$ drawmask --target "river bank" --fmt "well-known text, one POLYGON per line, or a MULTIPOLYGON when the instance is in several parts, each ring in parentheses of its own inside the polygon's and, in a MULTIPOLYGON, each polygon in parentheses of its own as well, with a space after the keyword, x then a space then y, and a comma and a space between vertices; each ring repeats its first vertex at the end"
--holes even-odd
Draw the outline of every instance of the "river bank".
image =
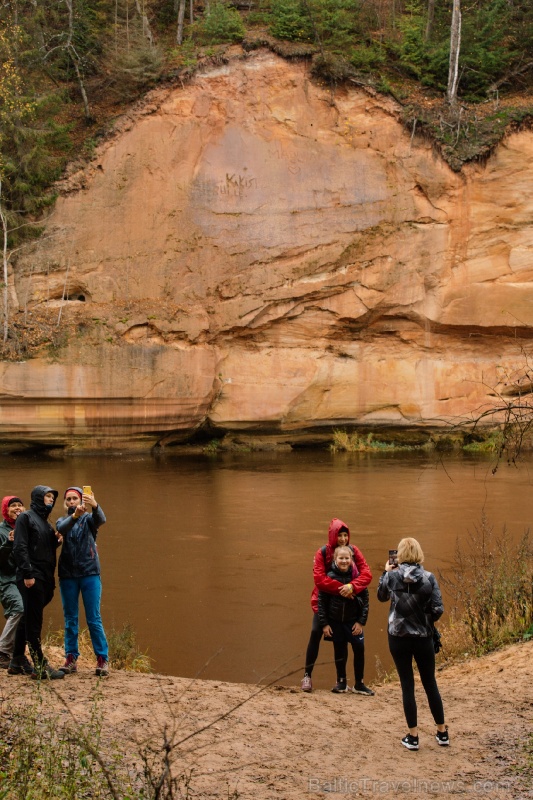
MULTIPOLYGON (((66 721, 72 717, 87 726, 97 703, 101 716, 101 752, 109 764, 117 753, 130 772, 143 769, 140 752, 145 746, 162 747, 165 738, 183 743, 172 752, 174 775, 191 776, 189 794, 183 789, 183 797, 220 798, 253 798, 257 800, 319 798, 334 794, 358 797, 434 796, 449 798, 463 795, 493 800, 523 800, 533 796, 531 738, 533 734, 533 697, 531 689, 532 640, 440 670, 438 676, 450 729, 451 747, 439 748, 434 739, 434 726, 418 686, 421 749, 413 754, 399 745, 405 729, 398 681, 377 686, 374 698, 317 691, 307 695, 300 691, 294 676, 295 687, 273 685, 261 690, 257 686, 114 671, 106 682, 96 683, 91 662, 83 663, 79 674, 43 687, 45 700, 66 721), (95 684, 101 696, 95 700, 95 684)), ((16 702, 28 703, 36 685, 27 680, 10 677, 1 672, 0 685, 4 701, 17 689, 16 702)), ((59 651, 49 654, 54 662, 60 658, 59 651)))

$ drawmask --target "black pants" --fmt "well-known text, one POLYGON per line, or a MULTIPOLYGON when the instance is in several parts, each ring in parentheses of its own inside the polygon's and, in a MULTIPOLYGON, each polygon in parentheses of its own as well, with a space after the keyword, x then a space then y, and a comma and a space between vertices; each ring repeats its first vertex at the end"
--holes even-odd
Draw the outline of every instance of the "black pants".
POLYGON ((345 681, 348 656, 348 643, 351 644, 353 653, 354 675, 356 684, 363 682, 364 672, 364 633, 356 635, 352 633, 352 627, 353 623, 332 622, 334 654, 338 681, 345 681))
POLYGON ((320 643, 323 633, 318 617, 318 613, 314 613, 313 617, 312 628, 306 654, 305 669, 305 673, 311 675, 316 661, 318 657, 320 643))
POLYGON ((442 701, 435 678, 435 655, 432 637, 419 637, 413 636, 397 637, 388 635, 389 647, 392 656, 401 682, 403 705, 408 728, 417 727, 417 707, 415 697, 415 688, 413 666, 413 657, 418 668, 421 681, 427 697, 430 709, 436 724, 440 725, 444 724, 444 714, 442 701))
POLYGON ((13 660, 24 656, 26 642, 29 648, 32 659, 36 667, 42 665, 44 661, 41 645, 41 637, 43 621, 43 613, 45 606, 51 602, 54 592, 54 584, 41 579, 36 579, 34 584, 31 588, 26 587, 23 580, 16 582, 21 594, 24 608, 24 615, 18 626, 14 645, 13 660))

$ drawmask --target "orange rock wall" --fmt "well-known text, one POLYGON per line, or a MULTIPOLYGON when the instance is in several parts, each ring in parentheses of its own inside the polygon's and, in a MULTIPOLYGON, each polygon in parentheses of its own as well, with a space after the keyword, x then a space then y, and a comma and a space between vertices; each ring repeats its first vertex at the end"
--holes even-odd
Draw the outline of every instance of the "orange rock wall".
POLYGON ((1 366, 0 441, 53 442, 71 447, 145 447, 181 439, 207 422, 226 430, 299 432, 339 425, 433 426, 474 412, 485 403, 504 370, 519 366, 533 320, 533 134, 526 132, 511 134, 485 165, 470 166, 457 176, 424 140, 408 135, 399 122, 395 102, 354 88, 331 92, 310 81, 306 64, 288 63, 270 53, 257 53, 195 77, 189 86, 155 91, 100 148, 90 166, 66 180, 43 239, 15 261, 10 286, 12 305, 59 300, 67 281, 70 293, 83 293, 97 317, 99 305, 147 299, 176 307, 174 312, 114 321, 118 341, 103 345, 75 368, 68 348, 54 364, 42 359, 1 366))

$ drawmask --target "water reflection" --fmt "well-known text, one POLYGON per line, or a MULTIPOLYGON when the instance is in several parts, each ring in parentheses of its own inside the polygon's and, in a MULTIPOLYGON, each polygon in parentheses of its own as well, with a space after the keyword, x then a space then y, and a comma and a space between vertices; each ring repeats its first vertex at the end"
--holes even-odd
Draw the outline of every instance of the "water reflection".
MULTIPOLYGON (((498 530, 506 522, 510 535, 518 538, 533 517, 530 461, 518 469, 502 466, 494 477, 488 461, 469 458, 447 458, 443 466, 426 455, 336 455, 314 452, 226 455, 218 458, 174 456, 156 459, 146 456, 68 458, 64 460, 4 457, 0 469, 0 491, 4 494, 19 494, 26 500, 33 485, 45 482, 63 491, 69 485, 91 484, 108 517, 99 539, 104 589, 102 608, 106 628, 132 622, 140 643, 154 659, 158 671, 187 676, 198 674, 215 679, 254 682, 289 660, 285 671, 302 664, 311 622, 312 555, 326 541, 329 519, 338 515, 350 525, 353 539, 368 559, 375 576, 371 589, 371 611, 366 631, 367 681, 375 674, 376 656, 387 668, 390 663, 386 643, 386 608, 375 600, 375 587, 388 551, 404 535, 415 535, 423 543, 428 570, 450 569, 457 535, 461 537, 479 520, 483 507, 498 530)), ((315 669, 315 685, 329 687, 334 677, 333 665, 315 669)), ((52 629, 61 627, 62 617, 57 595, 46 617, 52 629)), ((331 647, 323 643, 319 660, 332 659, 331 647)))

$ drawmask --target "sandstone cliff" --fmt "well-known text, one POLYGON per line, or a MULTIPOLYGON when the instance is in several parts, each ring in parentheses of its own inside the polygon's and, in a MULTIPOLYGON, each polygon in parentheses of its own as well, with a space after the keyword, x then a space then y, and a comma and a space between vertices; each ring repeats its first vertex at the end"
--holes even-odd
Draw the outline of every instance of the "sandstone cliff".
POLYGON ((533 326, 533 133, 512 133, 487 163, 454 174, 425 141, 411 136, 400 126, 394 101, 355 89, 331 91, 310 81, 306 64, 288 63, 270 53, 260 52, 196 76, 189 86, 154 91, 140 110, 123 120, 89 166, 65 181, 44 237, 14 260, 9 289, 13 307, 26 310, 38 304, 64 305, 64 319, 84 318, 76 337, 67 340, 54 356, 1 364, 0 440, 6 445, 46 442, 68 447, 148 447, 182 440, 204 424, 228 431, 281 432, 290 437, 343 425, 429 427, 469 414, 487 403, 503 372, 523 363, 520 341, 526 344, 533 326), (83 345, 90 320, 106 330, 83 345))

